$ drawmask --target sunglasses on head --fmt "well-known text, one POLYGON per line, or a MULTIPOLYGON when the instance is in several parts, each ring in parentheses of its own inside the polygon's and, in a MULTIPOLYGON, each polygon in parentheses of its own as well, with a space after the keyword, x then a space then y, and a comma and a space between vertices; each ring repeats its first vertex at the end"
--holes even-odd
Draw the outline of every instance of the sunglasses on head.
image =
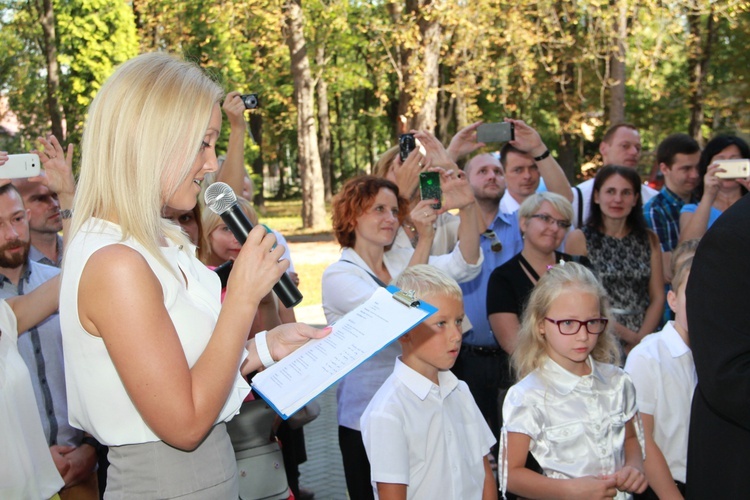
POLYGON ((488 229, 483 233, 483 237, 484 236, 490 240, 490 247, 492 251, 496 253, 501 251, 503 247, 496 234, 493 230, 488 229))

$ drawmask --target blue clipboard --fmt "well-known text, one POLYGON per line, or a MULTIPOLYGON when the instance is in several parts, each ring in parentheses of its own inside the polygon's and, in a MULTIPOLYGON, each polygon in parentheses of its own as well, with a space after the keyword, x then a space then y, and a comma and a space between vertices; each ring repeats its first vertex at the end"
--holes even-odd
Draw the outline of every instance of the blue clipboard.
MULTIPOLYGON (((263 398, 283 419, 287 419, 306 404, 314 399, 337 382, 346 375, 377 354, 413 328, 424 321, 436 312, 437 308, 421 300, 411 291, 401 290, 394 286, 388 286, 385 290, 391 294, 392 298, 400 303, 405 307, 418 309, 426 314, 418 320, 409 323, 406 328, 394 335, 391 331, 392 338, 386 342, 368 356, 358 360, 353 364, 330 376, 330 381, 326 377, 325 387, 317 386, 312 392, 304 394, 298 401, 305 401, 293 410, 288 412, 277 405, 277 398, 270 392, 266 392, 260 385, 269 385, 269 377, 280 376, 284 369, 285 360, 280 361, 271 367, 255 376, 252 381, 253 390, 263 398), (277 373, 271 374, 272 370, 277 373), (259 383, 261 378, 263 382, 259 383)), ((340 319, 336 324, 340 323, 353 314, 357 314, 360 309, 368 304, 369 300, 340 319)), ((304 349, 309 343, 300 348, 304 349)), ((294 375, 299 375, 297 370, 294 375)))

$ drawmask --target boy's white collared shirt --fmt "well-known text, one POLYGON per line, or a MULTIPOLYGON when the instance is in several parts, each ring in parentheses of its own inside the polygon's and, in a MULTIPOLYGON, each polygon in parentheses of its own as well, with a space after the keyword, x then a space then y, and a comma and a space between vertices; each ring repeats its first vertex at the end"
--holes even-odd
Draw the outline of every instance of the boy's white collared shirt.
POLYGON ((691 350, 682 339, 670 320, 662 331, 647 336, 629 354, 624 370, 629 373, 636 388, 636 397, 639 410, 654 417, 654 440, 662 452, 670 469, 673 479, 684 483, 686 478, 688 434, 692 398, 697 382, 697 375, 691 350))
POLYGON ((484 458, 496 441, 489 427, 482 416, 465 383, 459 380, 449 371, 441 371, 438 375, 439 386, 406 365, 398 358, 393 372, 373 398, 362 416, 361 425, 364 444, 371 464, 371 476, 377 499, 376 482, 407 484, 407 499, 429 498, 456 499, 481 498, 485 477, 484 458))

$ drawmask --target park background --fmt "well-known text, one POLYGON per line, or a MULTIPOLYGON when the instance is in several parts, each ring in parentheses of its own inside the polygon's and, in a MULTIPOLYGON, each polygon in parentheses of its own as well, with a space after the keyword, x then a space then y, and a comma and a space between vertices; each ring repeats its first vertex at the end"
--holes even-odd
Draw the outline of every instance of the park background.
MULTIPOLYGON (((0 0, 0 121, 0 149, 21 153, 34 147, 35 137, 52 131, 64 142, 79 143, 87 108, 98 89, 118 64, 142 52, 161 50, 178 54, 198 63, 226 89, 259 94, 261 107, 248 113, 245 165, 258 187, 254 201, 261 214, 268 213, 267 199, 298 199, 295 227, 315 232, 330 226, 326 205, 342 183, 351 176, 369 171, 379 155, 395 143, 402 126, 433 131, 445 144, 458 129, 477 120, 498 121, 505 117, 524 119, 536 127, 572 181, 585 177, 587 168, 596 165, 599 139, 609 125, 627 120, 640 128, 645 152, 640 169, 645 179, 652 170, 654 146, 670 132, 688 132, 702 143, 718 132, 741 133, 750 126, 750 2, 743 0, 225 0, 0 0)), ((230 128, 224 125, 218 151, 224 150, 230 128)))
MULTIPOLYGON (((338 248, 330 233, 329 200, 347 178, 370 171, 378 156, 397 142, 402 115, 408 128, 432 130, 445 145, 457 130, 477 120, 498 121, 505 117, 524 119, 537 129, 572 181, 581 180, 596 161, 602 133, 612 124, 627 120, 640 129, 645 151, 639 169, 645 179, 654 167, 653 151, 659 141, 672 132, 687 132, 702 143, 720 131, 741 134, 750 130, 750 3, 746 0, 401 0, 0 0, 0 149, 16 153, 33 149, 35 137, 52 132, 64 143, 80 143, 87 107, 115 66, 140 53, 160 50, 178 54, 199 64, 228 90, 259 94, 261 107, 248 113, 245 163, 257 186, 254 202, 264 221, 287 236, 305 300, 296 310, 300 321, 323 325, 319 278, 327 265, 338 260, 338 248)), ((302 465, 302 483, 325 499, 347 499, 336 436, 335 387, 320 396, 321 416, 305 428, 309 461, 302 465)), ((217 149, 225 150, 230 129, 225 123, 217 149)))

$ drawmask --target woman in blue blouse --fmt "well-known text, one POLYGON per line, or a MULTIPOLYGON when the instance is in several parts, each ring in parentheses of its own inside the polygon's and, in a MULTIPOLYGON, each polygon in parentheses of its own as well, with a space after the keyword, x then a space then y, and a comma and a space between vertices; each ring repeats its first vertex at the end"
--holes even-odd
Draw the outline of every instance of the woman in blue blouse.
POLYGON ((750 158, 750 148, 747 143, 738 137, 726 135, 718 135, 710 141, 702 152, 698 167, 701 175, 701 181, 696 190, 696 197, 701 200, 699 204, 685 204, 681 210, 680 219, 680 242, 696 238, 701 238, 721 214, 748 192, 748 179, 723 179, 715 175, 719 169, 715 161, 731 159, 750 158))

